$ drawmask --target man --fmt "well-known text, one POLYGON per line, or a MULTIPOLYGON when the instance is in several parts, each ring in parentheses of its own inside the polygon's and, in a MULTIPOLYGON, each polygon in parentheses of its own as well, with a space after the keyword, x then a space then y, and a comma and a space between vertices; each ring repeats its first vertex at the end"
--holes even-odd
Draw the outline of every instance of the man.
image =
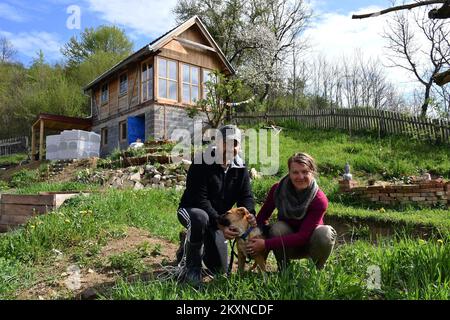
POLYGON ((234 239, 239 233, 218 223, 219 217, 235 205, 239 207, 244 207, 252 213, 250 223, 256 227, 254 202, 248 170, 239 155, 241 144, 241 132, 235 125, 226 125, 219 129, 220 137, 216 137, 217 144, 215 148, 207 150, 203 155, 201 163, 191 165, 187 175, 186 189, 181 199, 177 215, 180 222, 187 230, 186 238, 184 246, 184 253, 185 265, 180 280, 191 284, 196 287, 200 286, 202 279, 201 273, 203 261, 207 268, 215 274, 220 274, 226 271, 228 257, 226 240, 234 239), (214 157, 215 161, 206 161, 209 152, 214 157))

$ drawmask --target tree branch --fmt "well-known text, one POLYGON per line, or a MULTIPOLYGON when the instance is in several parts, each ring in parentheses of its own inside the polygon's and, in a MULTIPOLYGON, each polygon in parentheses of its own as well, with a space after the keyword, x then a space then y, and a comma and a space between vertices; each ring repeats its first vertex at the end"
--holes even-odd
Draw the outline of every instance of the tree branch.
POLYGON ((431 0, 427 1, 423 1, 411 4, 397 6, 382 10, 378 12, 356 15, 352 15, 352 19, 362 19, 371 17, 375 17, 388 13, 396 11, 404 10, 408 10, 412 9, 416 7, 424 6, 434 4, 446 4, 448 0, 431 0))

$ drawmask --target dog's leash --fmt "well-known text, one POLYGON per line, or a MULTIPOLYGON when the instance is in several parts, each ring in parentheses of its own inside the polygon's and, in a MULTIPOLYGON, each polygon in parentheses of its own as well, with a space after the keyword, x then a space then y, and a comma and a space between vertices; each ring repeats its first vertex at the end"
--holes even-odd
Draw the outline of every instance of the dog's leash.
MULTIPOLYGON (((232 242, 232 244, 230 241, 231 251, 231 255, 229 264, 227 272, 227 276, 230 276, 232 269, 233 264, 234 262, 234 258, 238 256, 234 249, 237 239, 235 238, 232 242)), ((249 235, 255 228, 256 227, 250 227, 239 237, 245 241, 246 239, 249 235)), ((248 263, 250 260, 245 261, 248 263)))

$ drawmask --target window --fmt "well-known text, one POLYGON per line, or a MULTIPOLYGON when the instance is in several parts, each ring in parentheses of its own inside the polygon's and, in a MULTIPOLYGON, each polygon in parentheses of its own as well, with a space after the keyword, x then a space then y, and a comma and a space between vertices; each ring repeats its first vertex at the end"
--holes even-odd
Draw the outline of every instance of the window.
POLYGON ((178 72, 177 71, 177 62, 168 60, 160 58, 158 60, 158 95, 160 98, 164 98, 172 100, 178 100, 177 89, 178 88, 177 79, 178 72))
POLYGON ((127 93, 128 89, 128 78, 127 73, 123 73, 125 74, 120 75, 119 82, 120 80, 119 91, 119 95, 123 95, 127 93))
POLYGON ((124 141, 127 140, 127 122, 126 120, 124 121, 119 122, 119 135, 120 141, 124 141))
POLYGON ((107 127, 101 129, 101 133, 102 145, 105 146, 108 144, 108 131, 107 127))
POLYGON ((188 103, 192 104, 199 100, 199 68, 185 64, 183 64, 183 89, 182 100, 184 103, 188 103))
POLYGON ((142 101, 150 100, 153 99, 153 66, 148 63, 143 63, 142 66, 141 80, 142 88, 141 87, 142 95, 142 101))
POLYGON ((101 103, 103 104, 107 102, 108 102, 109 95, 108 84, 104 84, 102 87, 101 92, 101 103))
POLYGON ((206 99, 207 97, 208 90, 206 86, 206 82, 211 81, 212 81, 212 71, 207 69, 203 69, 202 85, 203 93, 203 99, 206 99))

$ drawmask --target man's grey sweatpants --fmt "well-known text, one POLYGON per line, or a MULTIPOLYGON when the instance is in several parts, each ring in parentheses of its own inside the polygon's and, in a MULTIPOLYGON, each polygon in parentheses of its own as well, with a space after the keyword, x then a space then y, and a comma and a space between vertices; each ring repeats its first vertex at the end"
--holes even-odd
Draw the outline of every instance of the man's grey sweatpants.
POLYGON ((183 226, 187 229, 186 239, 192 243, 203 243, 203 262, 208 269, 215 274, 222 274, 226 272, 228 259, 227 246, 227 242, 222 231, 217 229, 217 227, 210 225, 209 216, 204 210, 197 208, 179 208, 177 214, 178 219, 183 226))

